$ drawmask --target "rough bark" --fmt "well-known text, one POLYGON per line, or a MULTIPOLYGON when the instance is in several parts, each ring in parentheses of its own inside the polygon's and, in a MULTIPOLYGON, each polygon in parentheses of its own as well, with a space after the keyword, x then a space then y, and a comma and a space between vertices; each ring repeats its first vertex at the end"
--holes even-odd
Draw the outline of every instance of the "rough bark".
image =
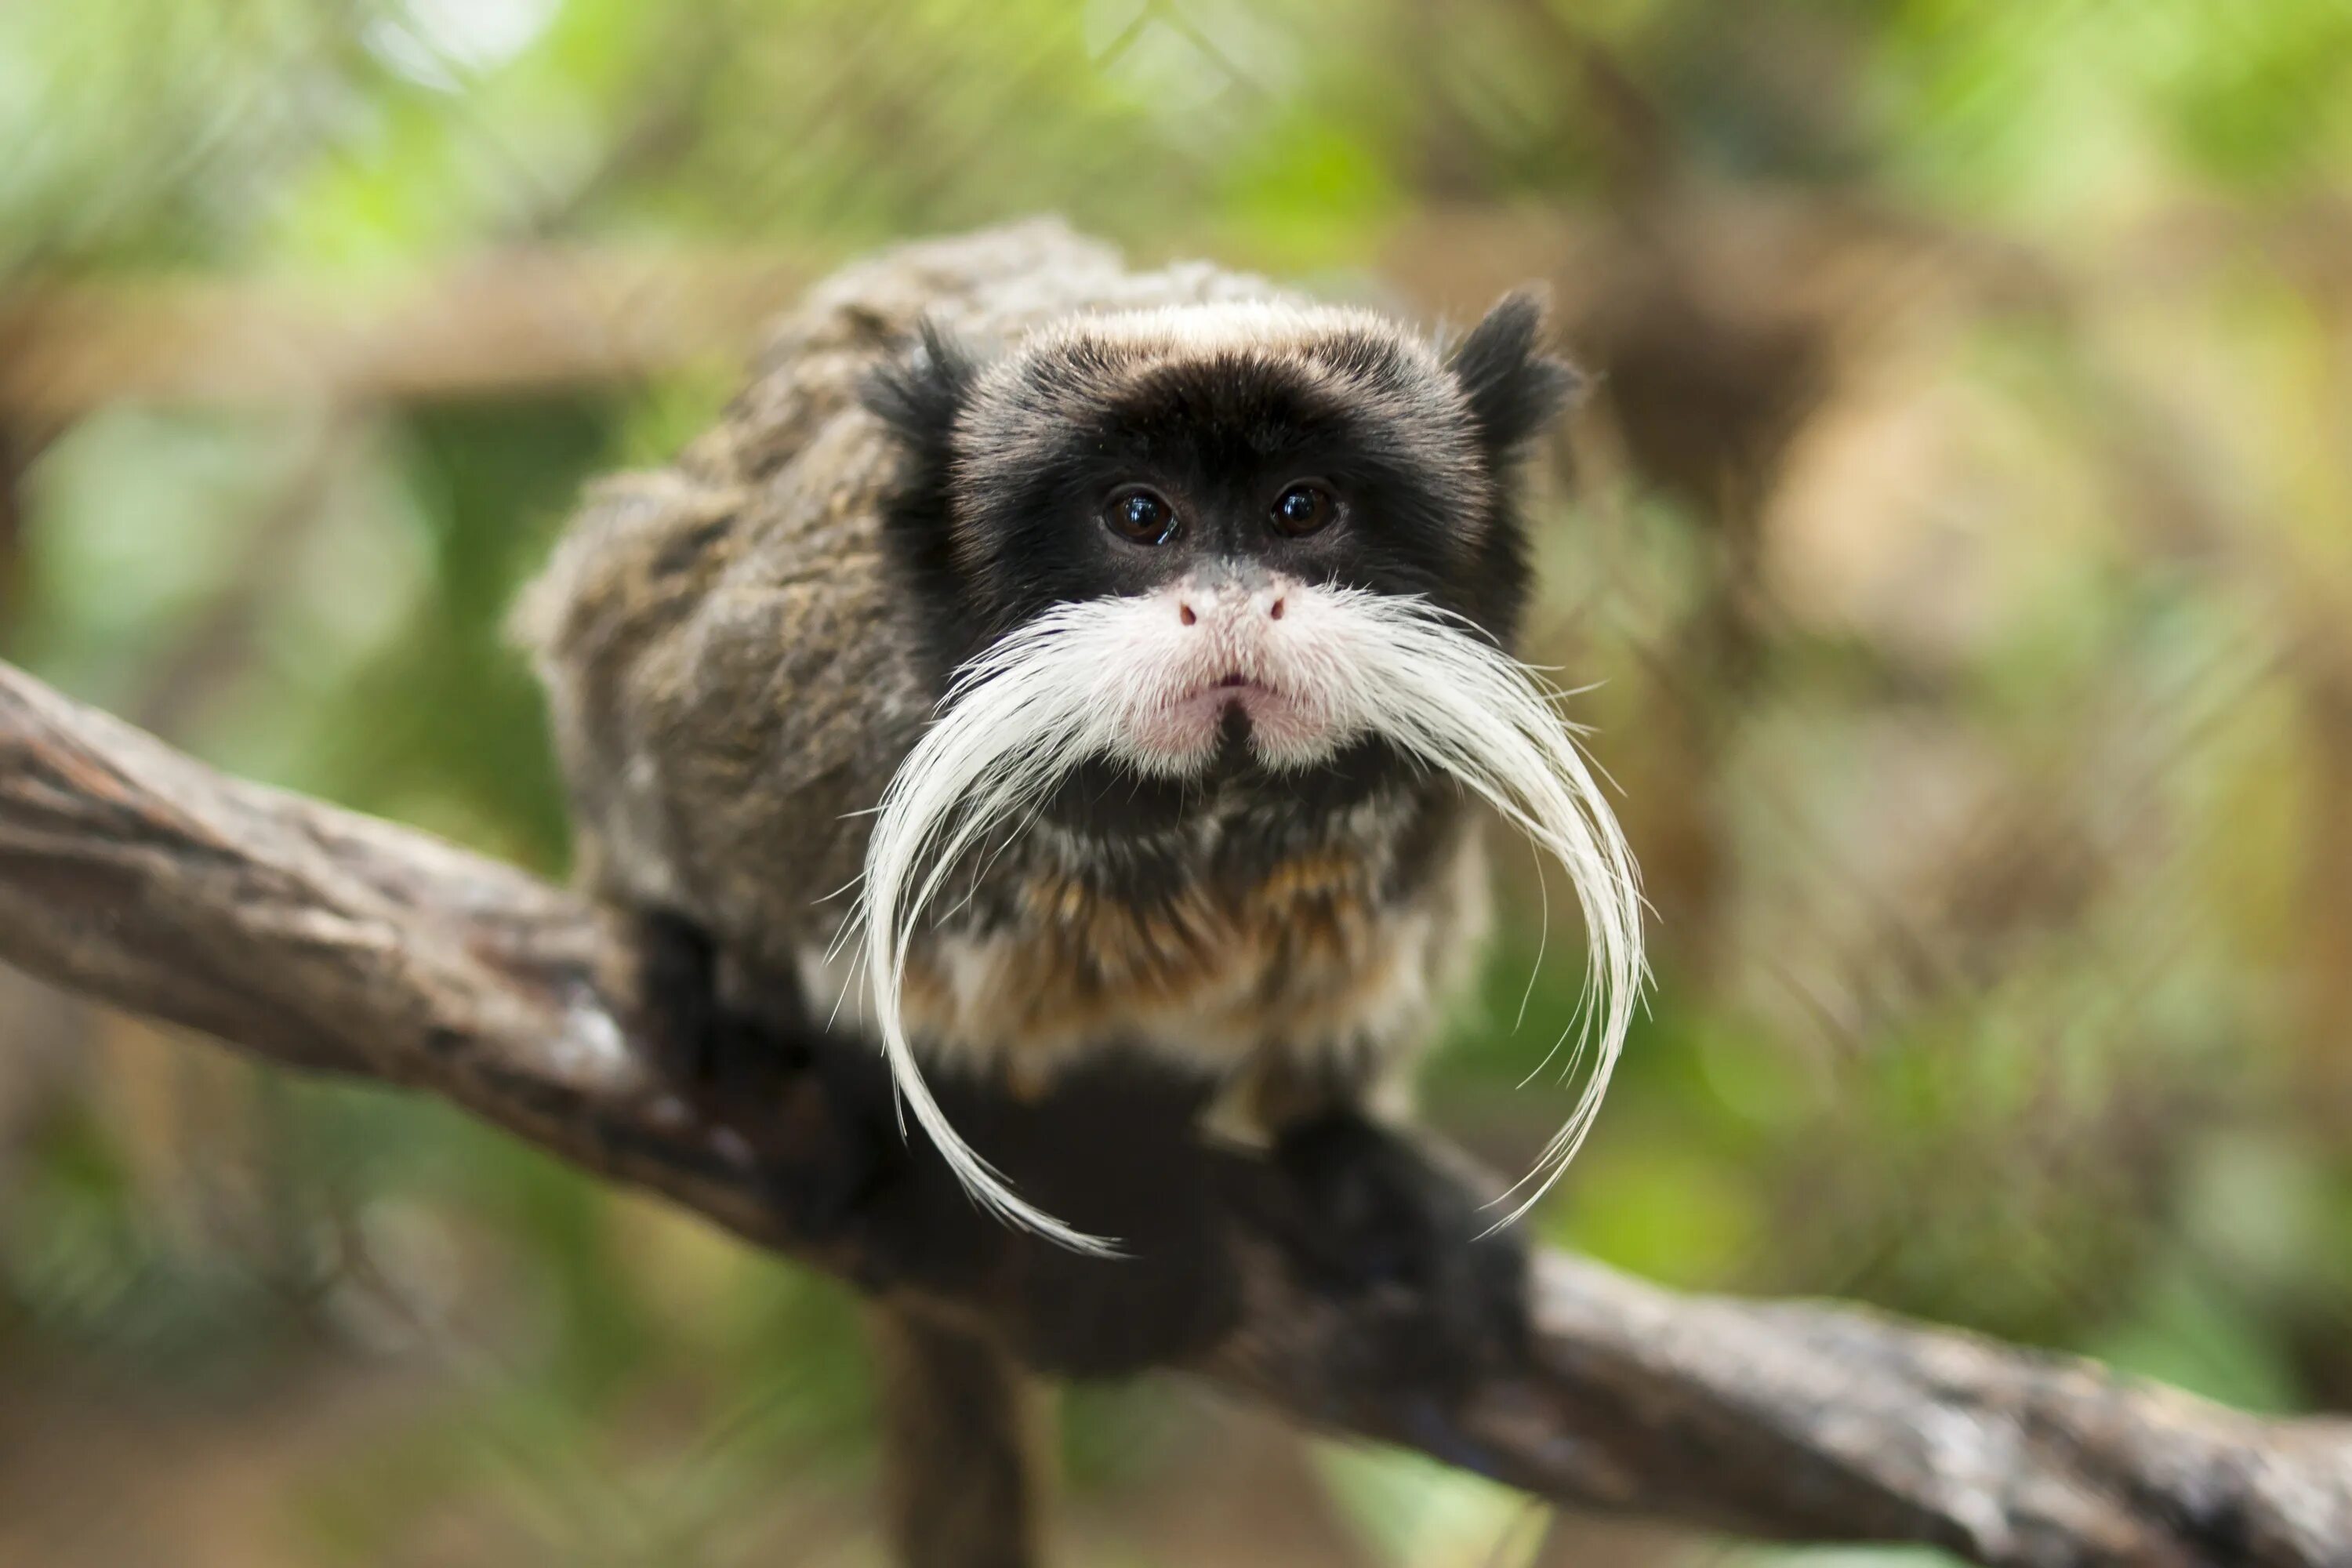
MULTIPOLYGON (((1839 1306, 1680 1296, 1571 1257, 1544 1256, 1536 1268, 1535 1340, 1526 1358, 1467 1387, 1419 1387, 1393 1372, 1402 1321, 1378 1292, 1343 1300, 1305 1287, 1277 1243, 1237 1210, 1231 1228, 1246 1286, 1243 1327, 1184 1371, 1318 1426, 1407 1445, 1564 1504, 1647 1515, 1780 1541, 1932 1542, 1994 1564, 2352 1564, 2352 1426, 2252 1418, 2063 1360, 1839 1306)), ((865 1276, 838 1243, 814 1244, 768 1201, 740 1142, 702 1122, 642 1066, 634 958, 625 932, 557 888, 415 832, 226 777, 0 665, 0 959, 92 996, 205 1031, 243 1051, 295 1068, 359 1075, 441 1096, 601 1175, 653 1189, 749 1238, 855 1279, 865 1276)), ((1014 1344, 1036 1342, 1016 1299, 928 1303, 1014 1344)))

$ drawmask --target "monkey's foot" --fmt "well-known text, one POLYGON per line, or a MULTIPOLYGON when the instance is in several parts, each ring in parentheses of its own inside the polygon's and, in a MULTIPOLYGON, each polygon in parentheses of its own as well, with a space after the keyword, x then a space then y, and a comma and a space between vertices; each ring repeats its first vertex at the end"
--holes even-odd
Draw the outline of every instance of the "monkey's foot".
POLYGON ((1344 1111, 1292 1126, 1279 1136, 1271 1157, 1290 1185, 1296 1203, 1278 1219, 1310 1284, 1336 1293, 1386 1292, 1398 1298, 1408 1321, 1399 1344, 1425 1374, 1459 1377, 1515 1358, 1528 1344, 1527 1253, 1512 1231, 1489 1231, 1496 1218, 1472 1189, 1404 1137, 1344 1111))
POLYGON ((729 1005, 719 993, 716 951, 707 932, 682 918, 660 914, 645 917, 640 927, 644 994, 656 1044, 656 1068, 722 1142, 721 1156, 752 1161, 778 1209, 793 1228, 815 1240, 840 1234, 878 1182, 896 1141, 866 1085, 850 1083, 839 1059, 850 1047, 803 1026, 780 1025, 729 1005))

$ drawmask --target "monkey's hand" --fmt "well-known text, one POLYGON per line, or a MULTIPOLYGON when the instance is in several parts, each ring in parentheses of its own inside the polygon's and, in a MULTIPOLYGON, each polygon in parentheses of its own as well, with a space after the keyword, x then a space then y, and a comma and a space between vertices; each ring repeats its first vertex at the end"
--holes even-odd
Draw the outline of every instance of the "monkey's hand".
POLYGON ((1380 1126, 1359 1112, 1341 1110, 1293 1124, 1277 1136, 1271 1159, 1288 1177, 1285 1195, 1263 1219, 1290 1244, 1290 1255, 1316 1287, 1339 1294, 1383 1293, 1399 1300, 1394 1371, 1446 1384, 1522 1355, 1528 1341, 1527 1252, 1517 1231, 1491 1229, 1496 1220, 1471 1175, 1400 1131, 1380 1126))
POLYGON ((645 995, 659 1055, 655 1066, 676 1092, 764 1174, 771 1199, 795 1231, 820 1241, 841 1238, 904 1157, 889 1122, 887 1092, 845 1046, 807 1023, 796 1005, 761 1016, 721 999, 717 951, 707 931, 680 916, 647 913, 637 920, 645 995))

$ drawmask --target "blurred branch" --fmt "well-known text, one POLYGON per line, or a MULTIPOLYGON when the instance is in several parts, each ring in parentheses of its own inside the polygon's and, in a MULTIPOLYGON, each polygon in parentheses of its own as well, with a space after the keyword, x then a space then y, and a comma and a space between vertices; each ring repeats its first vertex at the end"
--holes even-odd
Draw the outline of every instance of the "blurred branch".
POLYGON ((519 393, 638 380, 715 356, 731 365, 742 358, 760 324, 796 295, 808 274, 786 258, 759 255, 634 256, 530 248, 479 258, 384 295, 341 293, 271 281, 21 282, 0 293, 0 418, 62 422, 116 400, 351 404, 519 393))
MULTIPOLYGON (((1538 1263, 1535 1345, 1521 1363, 1452 1394, 1400 1382, 1384 1359, 1399 1331, 1377 1293, 1345 1302, 1302 1286, 1277 1246, 1236 1206, 1227 1231, 1247 1284, 1244 1327, 1191 1370, 1314 1424, 1410 1445, 1560 1502, 1673 1519, 1778 1540, 1931 1542, 1991 1564, 2352 1564, 2352 1426, 2255 1419, 2070 1363, 1840 1307, 1682 1297, 1562 1255, 1538 1263)), ((737 1141, 703 1123, 640 1064, 635 956, 622 932, 566 892, 416 832, 226 777, 0 665, 0 958, 100 998, 215 1035, 247 1053, 288 1065, 373 1078, 438 1095, 596 1173, 653 1189, 755 1241, 855 1279, 862 1260, 794 1231, 737 1141)), ((929 1302, 1020 1343, 1038 1331, 1017 1300, 929 1302)))

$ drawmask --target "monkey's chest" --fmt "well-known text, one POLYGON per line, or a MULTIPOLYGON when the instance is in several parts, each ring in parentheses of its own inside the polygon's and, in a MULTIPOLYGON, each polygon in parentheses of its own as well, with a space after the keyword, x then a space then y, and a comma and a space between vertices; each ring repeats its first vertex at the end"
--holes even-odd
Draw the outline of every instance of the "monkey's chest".
POLYGON ((1405 896, 1385 891, 1358 857, 1337 853, 1294 858, 1240 889, 1202 882, 1145 903, 1104 895, 1066 877, 1034 873, 1020 880, 1008 918, 974 931, 944 932, 917 944, 901 999, 912 1037, 930 1052, 950 1058, 970 1054, 1023 1073, 1108 1044, 1141 1047, 1220 1073, 1267 1055, 1388 1054, 1426 1037, 1443 992, 1459 967, 1475 913, 1475 868, 1465 867, 1405 896))

